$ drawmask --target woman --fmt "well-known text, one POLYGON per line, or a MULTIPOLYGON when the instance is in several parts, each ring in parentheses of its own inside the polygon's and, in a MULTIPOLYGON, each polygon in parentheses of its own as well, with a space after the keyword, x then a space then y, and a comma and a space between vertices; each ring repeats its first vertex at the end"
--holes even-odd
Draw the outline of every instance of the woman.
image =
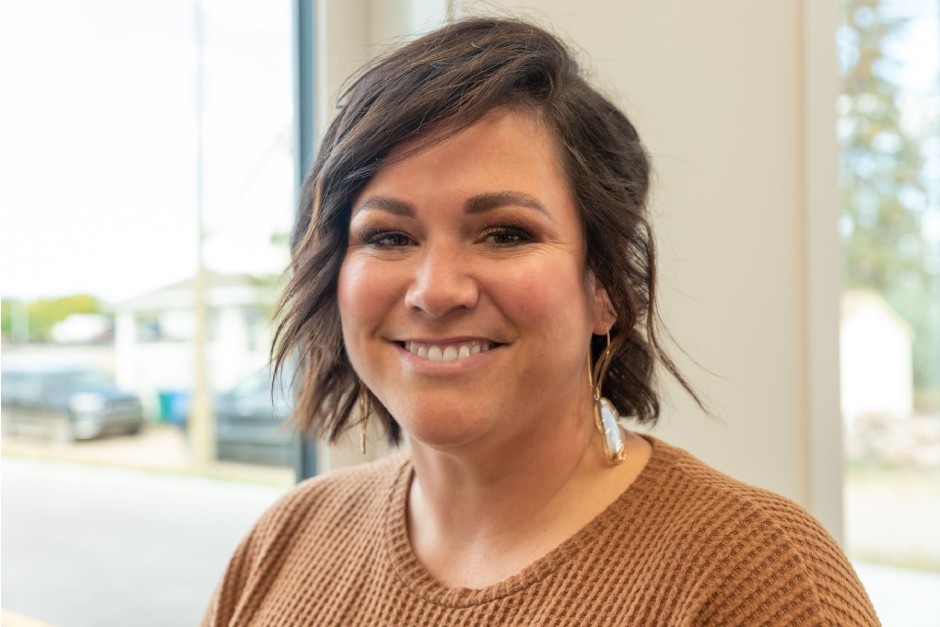
POLYGON ((789 501, 725 477, 678 449, 618 427, 616 411, 640 423, 655 423, 660 405, 651 381, 658 362, 691 391, 656 340, 654 252, 645 206, 651 168, 637 134, 624 115, 583 81, 565 47, 555 37, 525 22, 473 19, 442 28, 379 60, 352 85, 306 182, 291 282, 283 298, 275 361, 300 354, 304 369, 296 419, 305 432, 334 439, 348 429, 379 420, 393 444, 405 437, 411 450, 390 459, 303 482, 266 514, 236 552, 204 620, 205 625, 491 625, 518 624, 601 625, 875 625, 878 620, 847 559, 817 522, 789 501))

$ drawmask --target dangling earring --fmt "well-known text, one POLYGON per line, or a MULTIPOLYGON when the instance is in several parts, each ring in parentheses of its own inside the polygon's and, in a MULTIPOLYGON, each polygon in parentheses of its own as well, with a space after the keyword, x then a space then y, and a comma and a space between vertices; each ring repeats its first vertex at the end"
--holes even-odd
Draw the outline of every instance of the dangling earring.
MULTIPOLYGON (((599 377, 596 382, 589 352, 588 360, 590 385, 591 385, 594 404, 593 410, 595 425, 602 437, 602 443, 604 455, 610 463, 615 464, 622 462, 625 458, 624 438, 619 423, 619 415, 616 409, 609 399, 601 396, 602 382, 599 377)), ((610 334, 608 330, 607 335, 607 345, 599 362, 606 366, 610 359, 610 334)))
POLYGON ((368 403, 365 386, 360 381, 358 393, 358 399, 360 415, 360 450, 362 455, 366 454, 367 431, 368 409, 368 403))

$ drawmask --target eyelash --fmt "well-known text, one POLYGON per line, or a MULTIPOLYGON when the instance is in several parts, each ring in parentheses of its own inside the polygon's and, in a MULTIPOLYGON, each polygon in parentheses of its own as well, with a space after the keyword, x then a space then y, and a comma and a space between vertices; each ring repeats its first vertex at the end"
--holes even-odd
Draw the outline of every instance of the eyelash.
MULTIPOLYGON (((529 229, 520 225, 501 224, 485 227, 481 233, 480 241, 484 243, 490 238, 499 237, 511 237, 513 241, 493 242, 489 244, 495 247, 512 247, 527 243, 535 239, 534 233, 529 229)), ((413 242, 412 238, 405 232, 395 230, 371 229, 363 232, 360 236, 362 242, 369 246, 380 249, 397 249, 406 247, 413 242), (392 243, 393 239, 398 240, 392 243)))
POLYGON ((364 243, 369 246, 382 249, 387 249, 402 248, 406 246, 410 243, 411 239, 406 233, 399 231, 374 229, 376 230, 368 230, 362 233, 361 238, 364 243), (387 241, 393 238, 400 238, 406 242, 391 243, 387 241))
POLYGON ((507 224, 508 225, 496 225, 485 228, 482 234, 484 240, 496 236, 509 236, 515 239, 511 242, 495 243, 496 246, 516 246, 527 243, 534 240, 534 233, 529 229, 523 226, 507 224))

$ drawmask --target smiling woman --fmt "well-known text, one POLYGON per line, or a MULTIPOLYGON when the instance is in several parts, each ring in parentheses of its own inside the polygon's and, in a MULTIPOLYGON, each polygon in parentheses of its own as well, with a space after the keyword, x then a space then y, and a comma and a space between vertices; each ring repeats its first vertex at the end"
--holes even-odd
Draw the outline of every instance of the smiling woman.
POLYGON ((371 418, 381 421, 391 443, 406 437, 411 450, 387 460, 305 482, 269 511, 239 548, 206 615, 205 625, 268 624, 606 624, 629 625, 877 624, 877 619, 850 565, 829 535, 806 513, 781 497, 738 483, 656 438, 639 436, 618 423, 616 410, 638 423, 654 423, 660 411, 652 370, 658 362, 691 391, 656 339, 655 256, 645 207, 651 165, 635 130, 624 114, 587 84, 563 44, 547 32, 523 21, 464 20, 423 37, 378 61, 352 85, 305 184, 302 214, 275 352, 278 363, 300 354, 303 389, 294 420, 309 434, 331 439, 371 418))
POLYGON ((510 450, 548 416, 559 414, 575 426, 591 424, 583 409, 591 407, 586 358, 592 333, 604 335, 614 321, 605 292, 586 270, 582 230, 574 199, 550 136, 531 114, 497 108, 469 128, 409 157, 407 143, 390 153, 387 164, 365 186, 353 203, 349 243, 339 276, 338 297, 345 347, 354 370, 413 441, 448 447, 475 445, 494 460, 511 459, 510 450))

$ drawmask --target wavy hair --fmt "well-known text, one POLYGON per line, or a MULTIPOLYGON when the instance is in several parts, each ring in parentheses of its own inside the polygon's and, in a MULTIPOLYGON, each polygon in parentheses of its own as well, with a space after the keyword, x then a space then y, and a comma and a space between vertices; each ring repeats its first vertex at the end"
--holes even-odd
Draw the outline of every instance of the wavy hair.
MULTIPOLYGON (((351 424, 360 384, 344 349, 337 298, 338 275, 346 250, 352 203, 361 189, 383 165, 390 151, 404 142, 415 141, 415 152, 468 128, 497 106, 515 108, 536 115, 554 135, 580 214, 586 245, 586 266, 605 287, 617 317, 611 332, 610 350, 605 352, 606 338, 595 336, 591 343, 596 377, 603 380, 602 392, 623 414, 643 423, 656 423, 661 403, 653 384, 655 364, 660 363, 702 405, 697 395, 664 350, 657 336, 655 248, 646 208, 651 169, 649 157, 633 125, 619 109, 588 84, 568 48, 557 37, 530 23, 510 19, 474 18, 447 25, 385 55, 363 69, 340 98, 338 115, 328 128, 315 161, 304 182, 292 242, 291 277, 276 307, 278 323, 271 354, 277 372, 281 372, 289 359, 299 359, 300 390, 294 416, 295 426, 309 435, 334 441, 351 424)), ((380 416, 390 443, 399 443, 402 430, 380 401, 367 391, 373 414, 380 416)))

